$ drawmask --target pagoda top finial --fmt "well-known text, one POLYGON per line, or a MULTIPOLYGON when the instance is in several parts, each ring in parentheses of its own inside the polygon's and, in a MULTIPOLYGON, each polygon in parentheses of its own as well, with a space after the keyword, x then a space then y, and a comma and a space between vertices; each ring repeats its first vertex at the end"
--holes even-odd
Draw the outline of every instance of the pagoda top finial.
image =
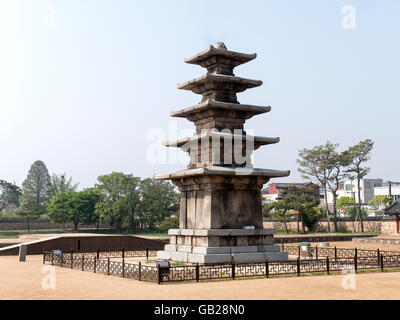
POLYGON ((217 42, 215 46, 215 48, 219 49, 220 50, 227 51, 227 48, 223 42, 217 42))

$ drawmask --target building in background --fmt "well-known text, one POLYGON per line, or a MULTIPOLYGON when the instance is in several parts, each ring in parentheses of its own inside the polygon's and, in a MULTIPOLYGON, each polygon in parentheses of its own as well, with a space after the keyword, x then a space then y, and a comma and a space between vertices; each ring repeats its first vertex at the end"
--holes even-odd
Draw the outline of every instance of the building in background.
MULTIPOLYGON (((374 197, 375 193, 375 188, 381 187, 383 183, 383 179, 360 179, 360 196, 362 204, 367 204, 374 197)), ((344 197, 349 197, 353 199, 358 203, 358 194, 357 179, 350 179, 341 184, 337 193, 337 198, 344 197)), ((330 191, 328 191, 328 203, 330 206, 333 202, 333 198, 330 191)))
POLYGON ((320 188, 319 186, 312 183, 270 183, 267 188, 262 190, 262 196, 264 203, 269 203, 282 199, 281 195, 288 187, 292 187, 300 188, 311 185, 314 186, 314 195, 319 198, 320 198, 320 188))
POLYGON ((374 195, 380 195, 390 197, 388 196, 392 197, 393 202, 400 200, 400 183, 398 182, 384 182, 386 183, 382 183, 382 185, 374 187, 374 195))

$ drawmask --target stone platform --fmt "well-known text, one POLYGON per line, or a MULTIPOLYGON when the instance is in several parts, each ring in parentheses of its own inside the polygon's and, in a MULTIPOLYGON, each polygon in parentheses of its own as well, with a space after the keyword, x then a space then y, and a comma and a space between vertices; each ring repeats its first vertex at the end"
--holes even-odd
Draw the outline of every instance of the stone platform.
POLYGON ((253 230, 244 229, 169 229, 170 240, 170 244, 166 245, 164 251, 159 251, 156 256, 160 259, 193 263, 240 263, 272 261, 280 261, 289 259, 287 252, 280 252, 279 246, 274 244, 273 233, 274 229, 251 229, 253 230))

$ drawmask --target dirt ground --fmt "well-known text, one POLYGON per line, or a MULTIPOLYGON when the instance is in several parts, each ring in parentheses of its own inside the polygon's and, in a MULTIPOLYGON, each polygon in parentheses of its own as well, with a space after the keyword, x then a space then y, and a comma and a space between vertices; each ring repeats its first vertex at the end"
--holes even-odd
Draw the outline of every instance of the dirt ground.
POLYGON ((43 279, 48 279, 50 266, 46 265, 44 270, 41 256, 28 256, 27 262, 17 262, 17 256, 5 256, 0 258, 0 299, 76 299, 80 300, 91 299, 144 299, 148 300, 159 299, 197 299, 214 300, 225 299, 229 300, 240 299, 400 299, 400 273, 380 273, 356 274, 355 289, 344 289, 342 285, 343 275, 319 276, 311 276, 283 278, 188 283, 166 284, 160 285, 133 280, 58 267, 54 267, 55 275, 55 289, 44 289, 42 285, 43 279))

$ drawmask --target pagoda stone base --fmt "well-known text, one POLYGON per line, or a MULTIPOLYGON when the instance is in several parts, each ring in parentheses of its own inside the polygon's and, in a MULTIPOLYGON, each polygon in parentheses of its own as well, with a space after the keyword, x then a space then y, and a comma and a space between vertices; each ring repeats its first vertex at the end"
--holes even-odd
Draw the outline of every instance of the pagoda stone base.
POLYGON ((254 229, 252 230, 244 229, 174 229, 169 231, 170 239, 170 244, 166 245, 164 251, 157 252, 157 258, 167 260, 177 261, 187 263, 199 263, 203 264, 222 263, 243 263, 273 261, 284 261, 288 260, 288 254, 285 252, 280 252, 280 247, 274 244, 273 233, 273 229, 254 229))

